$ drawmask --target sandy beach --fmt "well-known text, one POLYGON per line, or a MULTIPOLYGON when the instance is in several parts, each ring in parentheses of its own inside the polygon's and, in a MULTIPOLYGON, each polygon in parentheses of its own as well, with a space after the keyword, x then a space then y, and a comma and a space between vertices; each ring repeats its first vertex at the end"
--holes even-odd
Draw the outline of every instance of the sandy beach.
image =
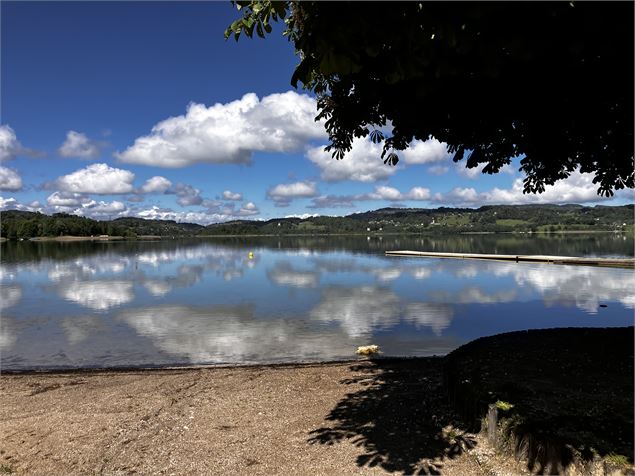
POLYGON ((0 390, 3 404, 0 409, 0 464, 5 471, 22 474, 365 474, 432 472, 447 474, 484 474, 472 453, 462 452, 462 447, 478 445, 473 437, 450 434, 447 441, 437 440, 450 417, 438 391, 440 383, 440 359, 417 359, 379 368, 370 362, 228 368, 110 372, 79 372, 55 374, 3 375, 0 379, 0 390), (396 392, 385 402, 375 394, 387 379, 395 379, 390 384, 396 392))

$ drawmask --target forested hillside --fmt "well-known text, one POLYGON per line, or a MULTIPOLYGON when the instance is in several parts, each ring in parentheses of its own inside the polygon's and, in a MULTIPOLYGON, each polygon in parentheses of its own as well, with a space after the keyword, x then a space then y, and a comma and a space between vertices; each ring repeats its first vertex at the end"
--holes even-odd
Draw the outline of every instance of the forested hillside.
POLYGON ((97 236, 101 235, 118 236, 133 238, 140 235, 179 236, 189 236, 194 235, 205 227, 197 224, 181 224, 174 221, 160 220, 148 220, 137 218, 120 218, 110 221, 100 221, 69 214, 55 214, 51 216, 38 213, 11 210, 2 212, 0 218, 1 236, 10 239, 38 237, 77 236, 97 236))
POLYGON ((387 208, 340 217, 283 218, 264 221, 240 221, 210 225, 201 234, 302 234, 325 233, 363 233, 372 232, 395 233, 452 232, 552 232, 572 230, 613 230, 632 229, 634 218, 634 205, 611 207, 602 206, 588 207, 577 205, 524 205, 520 206, 485 206, 478 209, 456 208, 418 209, 387 208))
POLYGON ((108 221, 99 221, 68 214, 55 214, 51 216, 38 213, 18 211, 5 211, 0 214, 1 236, 10 239, 41 237, 108 235, 130 238, 141 236, 254 235, 377 233, 436 233, 459 232, 552 232, 577 230, 582 231, 632 231, 634 220, 634 204, 622 206, 606 206, 586 207, 579 205, 545 205, 485 206, 478 209, 458 208, 419 209, 387 208, 340 217, 278 218, 265 221, 260 220, 243 220, 204 226, 197 224, 126 217, 108 221))

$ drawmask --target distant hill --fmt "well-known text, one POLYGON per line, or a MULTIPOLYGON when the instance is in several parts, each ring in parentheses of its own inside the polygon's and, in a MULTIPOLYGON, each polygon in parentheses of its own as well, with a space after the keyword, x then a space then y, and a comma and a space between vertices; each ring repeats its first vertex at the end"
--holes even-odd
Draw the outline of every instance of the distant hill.
POLYGON ((632 229, 634 221, 634 204, 622 206, 605 206, 587 207, 579 205, 528 205, 506 206, 484 206, 478 209, 441 207, 436 209, 402 208, 386 208, 340 217, 281 218, 264 221, 239 221, 209 225, 200 234, 217 235, 270 234, 367 233, 476 232, 508 232, 512 231, 553 232, 568 230, 613 230, 632 229))
POLYGON ((0 213, 1 236, 10 239, 67 235, 79 236, 112 235, 132 238, 143 235, 171 236, 222 235, 331 234, 362 233, 436 233, 459 232, 553 232, 568 230, 633 230, 635 207, 631 204, 622 206, 540 205, 486 206, 477 209, 444 207, 433 209, 411 208, 386 208, 340 217, 278 218, 265 221, 240 220, 206 226, 189 223, 178 223, 172 220, 149 220, 138 218, 124 217, 109 221, 99 221, 68 214, 55 214, 51 216, 38 213, 11 210, 0 213))

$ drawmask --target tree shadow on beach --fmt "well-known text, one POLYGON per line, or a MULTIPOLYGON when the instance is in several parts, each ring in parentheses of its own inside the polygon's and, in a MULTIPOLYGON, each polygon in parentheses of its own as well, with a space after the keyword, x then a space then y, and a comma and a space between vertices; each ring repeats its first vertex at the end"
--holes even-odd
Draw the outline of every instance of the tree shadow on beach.
POLYGON ((365 451, 357 457, 357 465, 361 467, 380 467, 387 471, 409 474, 441 474, 444 459, 455 457, 476 444, 472 436, 460 431, 461 423, 448 404, 442 383, 442 359, 438 358, 429 359, 387 360, 380 359, 351 366, 351 371, 357 375, 341 382, 348 385, 363 385, 363 389, 348 394, 331 411, 325 420, 331 424, 311 431, 309 443, 331 445, 347 439, 365 451))

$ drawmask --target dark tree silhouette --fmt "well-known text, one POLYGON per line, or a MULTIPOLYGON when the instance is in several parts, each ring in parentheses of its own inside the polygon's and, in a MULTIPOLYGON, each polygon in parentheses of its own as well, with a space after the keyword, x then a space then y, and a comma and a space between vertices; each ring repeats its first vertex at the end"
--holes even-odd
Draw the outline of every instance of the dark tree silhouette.
POLYGON ((262 37, 273 30, 270 23, 284 18, 287 34, 301 57, 291 81, 318 95, 318 118, 324 119, 331 143, 327 147, 335 159, 342 159, 357 136, 384 143, 383 160, 393 166, 399 159, 397 153, 416 139, 425 140, 431 136, 446 143, 456 162, 465 158, 468 169, 484 163, 483 173, 496 173, 514 157, 523 156, 520 170, 525 174, 524 192, 538 192, 576 170, 594 173, 600 195, 612 195, 614 190, 634 187, 633 134, 633 2, 405 2, 401 3, 236 1, 243 15, 226 30, 225 37, 257 34, 262 37))

